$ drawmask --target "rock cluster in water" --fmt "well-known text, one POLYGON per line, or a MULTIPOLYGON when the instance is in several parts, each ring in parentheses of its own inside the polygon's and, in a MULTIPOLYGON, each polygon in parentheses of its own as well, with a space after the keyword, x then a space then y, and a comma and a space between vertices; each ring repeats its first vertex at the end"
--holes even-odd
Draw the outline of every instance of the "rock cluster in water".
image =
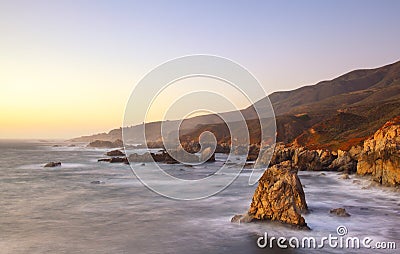
POLYGON ((123 143, 122 140, 118 139, 119 140, 112 141, 96 140, 88 144, 88 147, 101 148, 112 148, 123 147, 123 143))
POLYGON ((129 164, 129 162, 157 162, 169 164, 173 164, 180 163, 180 161, 192 163, 198 163, 203 161, 208 162, 215 162, 215 154, 211 148, 205 148, 202 152, 198 154, 194 154, 188 153, 181 149, 174 150, 169 153, 163 150, 157 153, 148 152, 141 154, 134 153, 126 157, 125 154, 118 150, 114 150, 105 154, 109 156, 114 156, 111 158, 106 158, 98 159, 99 162, 122 163, 129 164))
POLYGON ((155 153, 147 152, 143 154, 138 154, 136 153, 129 155, 129 162, 158 162, 170 164, 175 164, 180 162, 178 161, 183 161, 187 162, 196 163, 202 161, 211 162, 215 161, 215 154, 209 148, 205 148, 199 155, 188 153, 181 149, 176 150, 171 152, 171 154, 165 151, 161 151, 160 153, 155 153))
POLYGON ((120 163, 129 164, 128 159, 125 157, 111 157, 113 158, 108 158, 98 159, 98 162, 103 162, 116 163, 120 163))

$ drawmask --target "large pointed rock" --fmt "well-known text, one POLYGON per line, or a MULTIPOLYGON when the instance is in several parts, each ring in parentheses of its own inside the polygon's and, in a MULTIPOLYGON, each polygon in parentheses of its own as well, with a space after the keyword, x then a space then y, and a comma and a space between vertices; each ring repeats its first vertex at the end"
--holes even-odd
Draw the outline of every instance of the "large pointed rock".
POLYGON ((286 161, 275 165, 266 170, 261 178, 260 178, 258 186, 254 194, 248 214, 254 220, 266 220, 277 221, 301 227, 308 227, 301 213, 308 210, 304 192, 299 178, 297 174, 297 169, 293 167, 291 161, 286 161))
POLYGON ((243 215, 235 215, 231 220, 231 222, 245 223, 267 220, 274 221, 278 221, 298 227, 308 229, 307 225, 304 218, 301 214, 308 211, 305 195, 299 178, 297 174, 298 168, 294 167, 291 161, 285 161, 268 168, 263 174, 255 191, 249 211, 243 215))

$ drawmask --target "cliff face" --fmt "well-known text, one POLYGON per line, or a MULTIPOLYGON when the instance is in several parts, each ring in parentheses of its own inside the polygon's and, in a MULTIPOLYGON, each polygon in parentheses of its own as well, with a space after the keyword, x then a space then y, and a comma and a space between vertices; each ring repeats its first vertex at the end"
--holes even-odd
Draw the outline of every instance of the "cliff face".
POLYGON ((302 227, 308 227, 301 213, 308 210, 304 192, 300 181, 297 175, 297 169, 293 167, 291 161, 286 161, 279 164, 275 165, 266 170, 260 180, 257 188, 254 194, 250 208, 248 212, 249 216, 256 220, 273 220, 280 221, 285 223, 302 227))
POLYGON ((357 173, 361 175, 371 175, 374 180, 384 185, 391 186, 400 186, 400 116, 399 116, 389 121, 370 138, 366 140, 357 165, 357 173))

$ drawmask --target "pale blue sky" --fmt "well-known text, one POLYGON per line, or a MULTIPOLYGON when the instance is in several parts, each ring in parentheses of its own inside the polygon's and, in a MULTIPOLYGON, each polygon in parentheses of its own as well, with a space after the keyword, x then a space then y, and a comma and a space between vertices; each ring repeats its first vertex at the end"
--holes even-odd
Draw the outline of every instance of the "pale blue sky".
POLYGON ((213 54, 232 59, 249 69, 262 83, 267 92, 292 89, 334 77, 354 69, 376 67, 399 60, 400 52, 400 1, 351 1, 121 1, 98 1, 92 0, 50 1, 0 1, 0 85, 3 90, 0 94, 1 124, 0 137, 65 137, 107 130, 121 125, 124 107, 135 83, 152 68, 167 60, 189 54, 213 54))

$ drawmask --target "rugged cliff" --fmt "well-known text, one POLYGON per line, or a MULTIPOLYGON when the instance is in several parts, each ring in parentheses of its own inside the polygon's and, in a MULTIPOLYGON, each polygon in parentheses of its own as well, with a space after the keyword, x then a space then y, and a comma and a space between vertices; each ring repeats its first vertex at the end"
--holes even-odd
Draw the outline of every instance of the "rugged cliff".
POLYGON ((371 175, 372 179, 384 185, 391 186, 400 186, 400 116, 399 116, 389 121, 382 127, 370 138, 365 141, 357 166, 357 173, 361 175, 371 175))

